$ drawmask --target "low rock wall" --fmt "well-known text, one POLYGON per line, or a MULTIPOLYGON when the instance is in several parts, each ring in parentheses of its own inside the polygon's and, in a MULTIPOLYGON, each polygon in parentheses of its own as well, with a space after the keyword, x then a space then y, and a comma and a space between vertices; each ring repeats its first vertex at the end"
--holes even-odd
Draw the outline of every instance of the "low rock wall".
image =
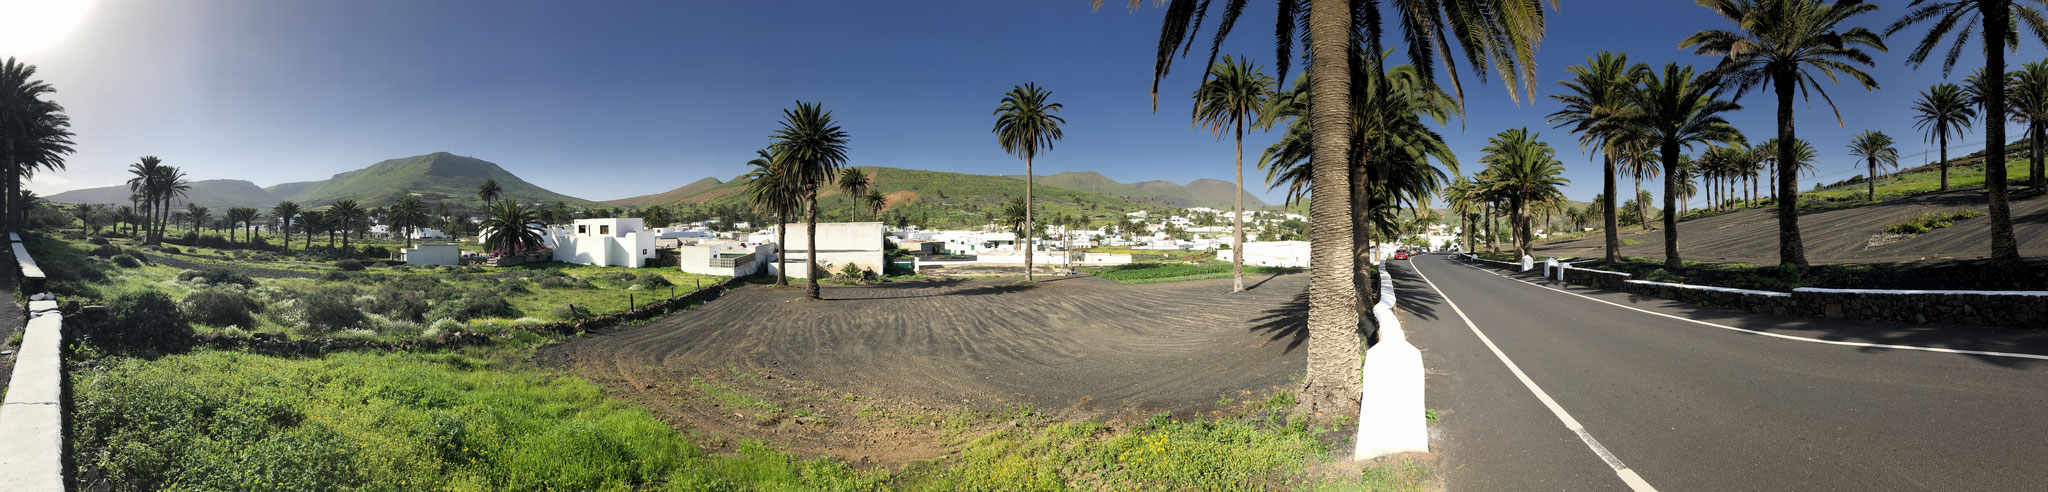
POLYGON ((2048 327, 2048 292, 2034 291, 1902 291, 1799 288, 1790 293, 1793 302, 1808 312, 1804 315, 1837 319, 1874 320, 1905 322, 2004 326, 2039 329, 2048 327))
POLYGON ((1787 293, 1633 280, 1626 280, 1619 290, 1633 294, 1681 301, 1705 306, 1729 308, 1781 315, 1799 315, 1803 312, 1793 295, 1787 293))

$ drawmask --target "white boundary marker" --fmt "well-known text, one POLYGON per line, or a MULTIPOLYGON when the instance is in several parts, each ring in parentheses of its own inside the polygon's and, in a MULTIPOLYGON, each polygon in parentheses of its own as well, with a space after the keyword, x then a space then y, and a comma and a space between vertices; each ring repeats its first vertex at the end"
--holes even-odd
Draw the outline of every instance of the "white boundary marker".
POLYGON ((1417 266, 1410 266, 1454 311, 1468 327, 1519 380, 1530 391, 1570 430, 1574 432, 1599 458, 1614 470, 1618 477, 1634 491, 1656 491, 1653 487, 1601 444, 1577 421, 1549 395, 1530 378, 1484 334, 1453 300, 1432 282, 1417 266))
POLYGON ((1362 390, 1358 422, 1353 460, 1364 460, 1397 453, 1429 451, 1425 395, 1425 376, 1420 350, 1408 341, 1400 322, 1393 311, 1396 301, 1392 276, 1382 261, 1379 266, 1381 297, 1372 310, 1379 327, 1379 342, 1368 349, 1362 365, 1362 390))
POLYGON ((1995 356, 2042 360, 2048 360, 2048 355, 2029 354, 1904 345, 1826 340, 1746 329, 1697 320, 1629 306, 1535 283, 1474 267, 1469 267, 1488 273, 1544 290, 1577 297, 1622 308, 1711 327, 1744 333, 1797 341, 1851 347, 1896 349, 1967 355, 1995 356))

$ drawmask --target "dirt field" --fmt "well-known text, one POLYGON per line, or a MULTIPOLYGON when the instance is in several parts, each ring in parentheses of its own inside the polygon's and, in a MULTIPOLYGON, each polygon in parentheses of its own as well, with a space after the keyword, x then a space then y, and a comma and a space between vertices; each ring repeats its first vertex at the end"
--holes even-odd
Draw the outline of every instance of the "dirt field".
MULTIPOLYGON (((1978 217, 1901 241, 1873 246, 1871 239, 1886 228, 1907 221, 1923 213, 1986 208, 1982 190, 1963 190, 1888 199, 1877 205, 1800 213, 1800 226, 1809 261, 1816 264, 1903 262, 1936 259, 1969 259, 1989 257, 1989 217, 1978 217)), ((1683 259, 1706 262, 1774 265, 1778 263, 1777 216, 1775 209, 1753 209, 1679 223, 1679 250, 1683 259)), ((2012 201, 2012 213, 2021 256, 2048 257, 2048 199, 2027 193, 2031 198, 2012 201)), ((1583 238, 1534 245, 1536 257, 1563 256, 1595 257, 1603 254, 1603 236, 1597 233, 1583 238)), ((1635 227, 1625 227, 1622 239, 1642 243, 1623 245, 1621 255, 1660 259, 1664 257, 1663 230, 1644 232, 1635 227)))
POLYGON ((823 301, 804 301, 800 289, 757 285, 744 287, 697 309, 641 326, 585 336, 541 351, 544 364, 567 368, 663 415, 678 426, 711 438, 768 440, 803 454, 824 454, 866 464, 897 464, 944 455, 944 446, 973 428, 1003 425, 1003 415, 1032 410, 1062 417, 1127 421, 1165 410, 1187 416, 1231 407, 1287 389, 1305 367, 1305 275, 1247 278, 1255 289, 1229 295, 1230 279, 1126 286, 1091 277, 1055 278, 1028 286, 1013 279, 941 279, 862 287, 826 287, 823 301))

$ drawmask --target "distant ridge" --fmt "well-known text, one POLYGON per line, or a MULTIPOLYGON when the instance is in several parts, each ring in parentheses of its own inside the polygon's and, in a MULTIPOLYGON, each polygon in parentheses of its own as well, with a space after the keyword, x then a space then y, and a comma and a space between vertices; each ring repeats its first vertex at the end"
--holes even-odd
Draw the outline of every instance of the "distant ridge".
MULTIPOLYGON (((186 198, 177 200, 175 206, 191 203, 218 208, 243 206, 265 208, 287 200, 309 207, 318 207, 349 198, 367 207, 387 206, 406 194, 419 194, 430 202, 443 201, 470 206, 482 204, 475 192, 487 180, 495 179, 503 190, 501 197, 527 202, 542 203, 563 202, 576 207, 595 206, 594 202, 557 193, 528 182, 492 162, 443 152, 381 161, 365 168, 337 174, 326 180, 285 183, 262 189, 245 180, 213 180, 195 181, 186 198)), ((46 197, 51 201, 61 203, 128 203, 129 193, 125 185, 67 191, 46 197)))

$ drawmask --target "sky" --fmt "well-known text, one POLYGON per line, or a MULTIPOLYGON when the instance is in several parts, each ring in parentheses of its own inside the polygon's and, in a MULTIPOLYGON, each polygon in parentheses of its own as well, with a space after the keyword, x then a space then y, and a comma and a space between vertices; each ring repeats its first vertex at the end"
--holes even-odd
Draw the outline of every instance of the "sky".
MULTIPOLYGON (((322 179, 387 159, 444 151, 490 160, 537 185, 596 201, 662 192, 705 177, 736 177, 795 101, 821 102, 851 135, 851 164, 984 174, 1022 174, 1023 163, 1001 151, 991 131, 999 97, 1015 85, 1035 81, 1064 106, 1065 138, 1033 163, 1036 174, 1094 170, 1118 181, 1232 179, 1232 145, 1190 125, 1190 98, 1206 54, 1199 46, 1162 83, 1156 112, 1148 92, 1162 9, 1110 0, 1098 11, 1087 0, 862 2, 799 0, 781 2, 448 0, 90 0, 76 17, 40 11, 80 0, 0 0, 0 20, 47 27, 31 39, 0 37, 0 53, 34 65, 73 119, 77 148, 65 171, 38 175, 28 188, 43 194, 122 183, 127 165, 151 154, 199 179, 240 178, 263 185, 322 179)), ((1568 68, 1603 50, 1627 52, 1635 62, 1691 64, 1704 71, 1717 61, 1676 47, 1691 32, 1732 27, 1729 22, 1685 0, 1567 0, 1548 13, 1547 36, 1538 47, 1536 97, 1512 101, 1500 81, 1465 77, 1467 114, 1440 129, 1470 175, 1488 138, 1505 129, 1528 126, 1559 150, 1575 201, 1600 192, 1600 167, 1569 133, 1546 122, 1568 68)), ((1864 172, 1843 147, 1860 130, 1877 129, 1897 138, 1905 167, 1930 161, 1933 147, 1913 125, 1909 106, 1920 90, 1944 80, 1938 63, 1908 68, 1905 55, 1924 30, 1915 27, 1890 39, 1870 70, 1882 88, 1871 92, 1852 83, 1825 87, 1840 108, 1842 125, 1819 99, 1797 108, 1799 130, 1821 153, 1820 172, 1801 183, 1839 181, 1864 172)), ((1271 2, 1253 2, 1223 52, 1250 56, 1272 73, 1271 2)), ((1751 92, 1730 119, 1757 142, 1775 135, 1770 95, 1751 92)), ((1267 188, 1254 160, 1278 133, 1254 132, 1245 137, 1247 189, 1270 203, 1283 194, 1267 188)), ((1899 17, 1908 0, 1875 0, 1884 9, 1856 22, 1877 30, 1899 17)), ((2043 47, 2025 39, 2008 64, 2043 59, 2043 47)), ((1982 61, 1972 46, 1947 81, 1958 81, 1982 61)), ((1982 148, 1980 130, 1950 145, 1956 155, 1982 148)))

